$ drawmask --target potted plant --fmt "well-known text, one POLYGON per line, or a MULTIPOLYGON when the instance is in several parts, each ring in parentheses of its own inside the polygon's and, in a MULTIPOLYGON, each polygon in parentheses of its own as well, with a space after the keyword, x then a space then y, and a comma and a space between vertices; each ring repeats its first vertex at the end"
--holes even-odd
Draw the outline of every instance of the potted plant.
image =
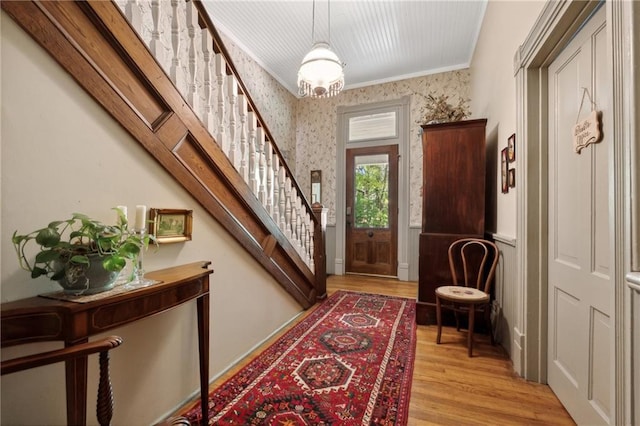
POLYGON ((21 268, 31 272, 31 278, 46 276, 60 284, 67 294, 92 294, 111 289, 120 273, 129 261, 135 264, 141 249, 148 247, 149 242, 153 240, 153 236, 133 232, 128 229, 128 221, 122 210, 115 209, 118 213, 118 225, 107 225, 80 213, 75 213, 67 220, 53 221, 45 227, 23 235, 14 232, 12 238, 21 268), (26 254, 34 245, 39 247, 33 262, 29 261, 26 254))

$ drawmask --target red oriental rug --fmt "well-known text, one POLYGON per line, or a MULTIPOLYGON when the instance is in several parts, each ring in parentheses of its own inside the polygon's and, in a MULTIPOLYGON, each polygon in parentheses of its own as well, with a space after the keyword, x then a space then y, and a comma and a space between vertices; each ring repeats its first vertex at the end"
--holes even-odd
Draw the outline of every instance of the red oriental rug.
MULTIPOLYGON (((416 342, 415 302, 411 299, 361 293, 339 291, 317 306, 314 311, 280 338, 260 355, 209 395, 209 425, 405 425, 407 421, 416 342)), ((185 415, 193 424, 199 420, 200 409, 198 404, 189 409, 185 415)))

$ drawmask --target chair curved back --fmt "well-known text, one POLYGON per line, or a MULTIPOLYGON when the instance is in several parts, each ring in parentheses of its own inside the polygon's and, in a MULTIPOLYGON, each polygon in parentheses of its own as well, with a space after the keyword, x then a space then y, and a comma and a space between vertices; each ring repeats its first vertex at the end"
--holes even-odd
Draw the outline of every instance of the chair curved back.
POLYGON ((454 285, 461 285, 475 288, 489 294, 493 280, 498 261, 499 253, 498 247, 492 242, 484 239, 474 238, 464 238, 454 241, 450 246, 448 252, 449 264, 454 285), (462 280, 461 284, 459 283, 458 278, 460 271, 462 272, 462 280))

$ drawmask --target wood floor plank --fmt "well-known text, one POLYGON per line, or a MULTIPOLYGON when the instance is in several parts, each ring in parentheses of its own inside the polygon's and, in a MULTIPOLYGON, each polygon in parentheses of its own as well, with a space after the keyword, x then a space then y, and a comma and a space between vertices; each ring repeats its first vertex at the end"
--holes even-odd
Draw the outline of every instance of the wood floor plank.
MULTIPOLYGON (((416 354, 409 410, 408 426, 447 425, 464 426, 483 425, 517 426, 524 425, 546 425, 555 426, 576 425, 548 386, 527 381, 515 375, 510 359, 499 345, 491 346, 487 336, 478 335, 475 341, 473 358, 467 357, 466 334, 462 329, 459 333, 454 327, 443 327, 442 344, 435 344, 437 327, 418 325, 417 330, 416 354)), ((327 289, 329 295, 340 289, 410 298, 415 300, 417 293, 417 282, 402 282, 392 279, 354 275, 328 276, 327 289)), ((291 324, 211 384, 211 389, 218 387, 294 325, 291 324)), ((298 322, 307 315, 301 315, 298 322)), ((177 412, 184 412, 184 407, 177 412)))
MULTIPOLYGON (((527 381, 515 375, 510 359, 499 345, 491 346, 487 336, 478 335, 475 341, 473 358, 467 357, 466 332, 452 327, 444 327, 440 346, 436 342, 436 327, 419 325, 417 329, 416 353, 408 425, 576 425, 548 386, 527 381)), ((390 295, 415 299, 417 294, 417 283, 354 275, 329 276, 327 287, 329 295, 339 289, 390 295)))

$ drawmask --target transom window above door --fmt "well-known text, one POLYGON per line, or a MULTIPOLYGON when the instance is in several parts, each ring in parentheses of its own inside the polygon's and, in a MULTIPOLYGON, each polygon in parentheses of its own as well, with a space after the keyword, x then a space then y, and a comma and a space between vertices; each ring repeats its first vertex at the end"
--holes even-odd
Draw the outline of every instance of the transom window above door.
POLYGON ((381 139, 394 138, 398 137, 398 129, 397 110, 380 113, 350 117, 348 124, 348 141, 350 142, 377 139, 381 139))

